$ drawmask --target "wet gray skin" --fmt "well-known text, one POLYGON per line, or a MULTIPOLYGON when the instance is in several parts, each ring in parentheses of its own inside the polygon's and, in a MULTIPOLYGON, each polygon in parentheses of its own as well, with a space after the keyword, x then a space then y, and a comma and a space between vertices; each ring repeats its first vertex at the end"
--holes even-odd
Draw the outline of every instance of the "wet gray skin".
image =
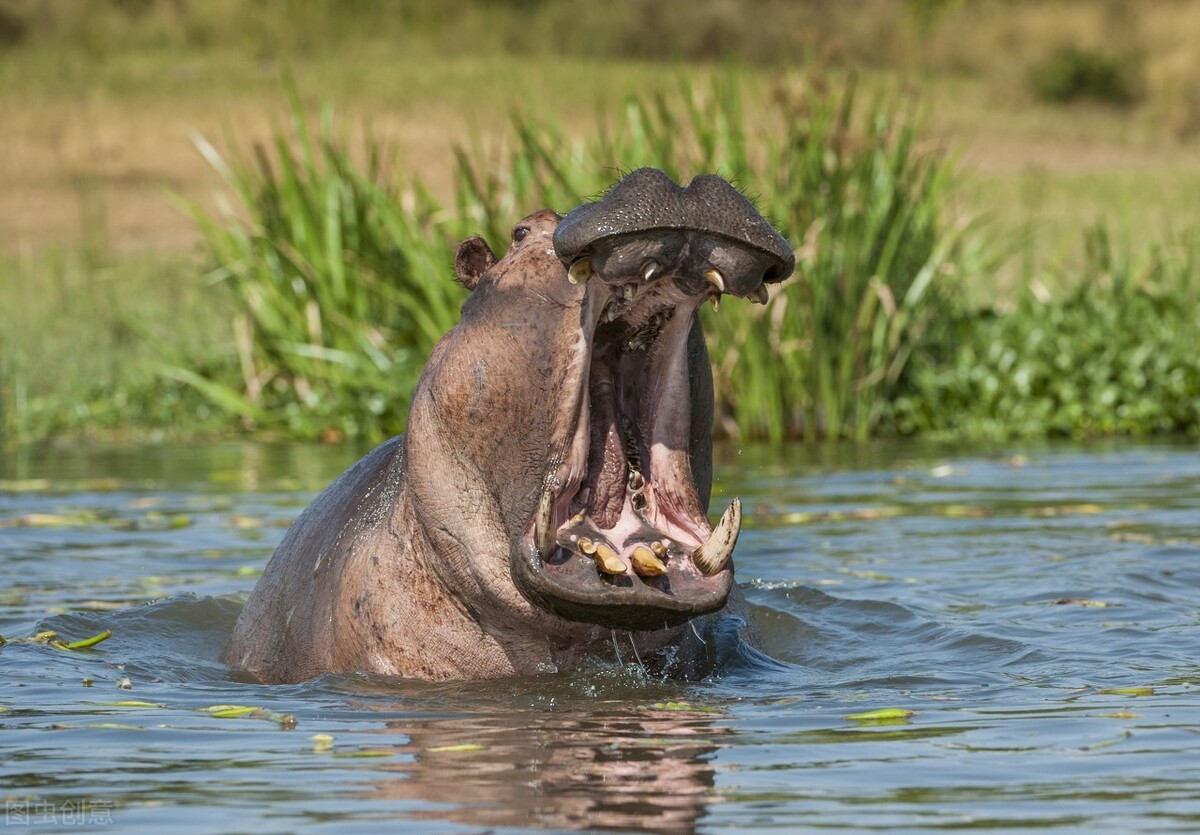
POLYGON ((459 323, 435 346, 412 400, 407 434, 384 443, 346 472, 301 515, 277 549, 241 614, 222 660, 267 680, 299 681, 327 671, 365 671, 431 679, 476 678, 521 675, 573 666, 611 645, 614 630, 623 630, 647 665, 685 677, 707 672, 709 653, 694 618, 742 613, 731 558, 741 520, 736 498, 714 528, 706 516, 711 482, 712 383, 696 309, 726 293, 765 302, 765 283, 784 280, 795 264, 789 246, 734 188, 710 174, 683 190, 658 170, 641 169, 622 179, 603 200, 583 205, 563 219, 551 211, 534 212, 515 226, 509 252, 499 261, 480 237, 462 243, 455 262, 459 280, 470 289, 459 323))

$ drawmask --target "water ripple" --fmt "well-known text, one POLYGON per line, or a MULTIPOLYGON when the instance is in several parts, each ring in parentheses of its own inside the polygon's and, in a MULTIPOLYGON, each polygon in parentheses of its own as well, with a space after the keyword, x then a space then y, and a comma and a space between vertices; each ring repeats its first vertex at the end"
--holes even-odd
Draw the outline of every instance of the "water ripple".
POLYGON ((1108 444, 966 451, 919 445, 719 449, 717 494, 743 496, 747 519, 737 553, 738 573, 763 640, 757 649, 738 641, 733 620, 713 626, 723 671, 704 683, 664 682, 612 657, 576 671, 498 682, 425 683, 362 675, 330 675, 297 685, 267 686, 232 673, 215 660, 249 588, 284 529, 311 495, 353 458, 355 451, 256 445, 80 451, 0 462, 0 631, 11 640, 52 629, 73 640, 108 629, 114 636, 91 650, 70 651, 17 639, 0 648, 0 777, 9 813, 51 813, 61 828, 69 807, 107 812, 122 831, 373 830, 388 824, 416 832, 608 829, 650 831, 841 829, 915 832, 959 828, 1194 831, 1200 826, 1200 768, 1194 755, 1200 736, 1200 453, 1190 444, 1108 444), (237 719, 220 717, 221 704, 258 709, 237 719))

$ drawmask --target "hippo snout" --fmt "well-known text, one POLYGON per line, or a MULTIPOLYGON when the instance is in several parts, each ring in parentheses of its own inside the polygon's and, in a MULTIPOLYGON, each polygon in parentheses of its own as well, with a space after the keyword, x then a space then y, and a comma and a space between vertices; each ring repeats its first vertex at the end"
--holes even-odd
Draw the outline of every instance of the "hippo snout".
POLYGON ((555 253, 576 276, 581 266, 610 282, 648 281, 667 272, 714 285, 719 292, 756 299, 763 284, 783 281, 794 271, 795 259, 791 248, 744 196, 717 174, 699 175, 684 189, 658 169, 641 168, 624 177, 599 201, 581 205, 565 217, 554 234, 555 253))

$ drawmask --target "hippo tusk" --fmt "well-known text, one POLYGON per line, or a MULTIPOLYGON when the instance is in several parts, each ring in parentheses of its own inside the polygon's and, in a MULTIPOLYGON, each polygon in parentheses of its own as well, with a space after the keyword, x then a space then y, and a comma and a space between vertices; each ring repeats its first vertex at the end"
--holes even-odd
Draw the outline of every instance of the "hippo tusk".
POLYGON ((741 517, 741 500, 735 497, 706 542, 692 553, 692 559, 697 568, 706 576, 714 576, 726 567, 734 549, 740 531, 741 517))
POLYGON ((757 288, 748 295, 748 299, 753 303, 765 305, 767 302, 769 297, 767 288, 765 284, 760 284, 757 288))
POLYGON ((721 293, 725 292, 725 283, 722 275, 716 268, 710 268, 704 272, 704 278, 717 289, 721 293))
POLYGON ((574 262, 569 269, 568 274, 568 278, 569 282, 576 285, 585 284, 592 276, 594 272, 590 258, 583 258, 574 262))
POLYGON ((655 260, 651 259, 643 265, 643 274, 644 280, 649 281, 654 278, 660 269, 661 265, 655 260))
POLYGON ((540 556, 544 559, 548 558, 556 544, 553 520, 554 510, 554 496, 552 490, 546 489, 542 494, 538 507, 535 521, 534 542, 540 556))
POLYGON ((720 304, 720 299, 718 295, 713 295, 709 297, 709 301, 711 304, 714 311, 718 311, 720 304))

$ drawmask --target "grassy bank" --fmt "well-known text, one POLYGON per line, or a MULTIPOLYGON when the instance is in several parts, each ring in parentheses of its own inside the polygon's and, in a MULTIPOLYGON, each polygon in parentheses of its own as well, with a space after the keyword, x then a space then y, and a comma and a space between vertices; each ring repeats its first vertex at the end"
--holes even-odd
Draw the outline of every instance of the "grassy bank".
POLYGON ((1187 337, 1200 319, 1200 296, 1195 289, 1200 240, 1185 231, 1156 244, 1098 225, 1085 234, 1079 275, 1027 274, 1026 287, 1005 310, 971 303, 967 288, 1019 253, 992 238, 992 230, 953 211, 954 169, 945 154, 920 142, 921 116, 883 89, 862 102, 855 83, 805 75, 772 89, 769 101, 745 99, 736 78, 706 88, 682 84, 673 97, 632 97, 588 139, 573 142, 552 121, 517 118, 508 151, 459 153, 453 202, 443 205, 418 178, 397 179, 385 173, 370 142, 360 167, 337 136, 330 114, 311 126, 295 101, 293 125, 272 142, 229 162, 203 140, 200 147, 239 201, 219 218, 197 209, 214 267, 209 278, 229 293, 238 363, 201 372, 190 362, 164 371, 246 426, 306 437, 380 437, 402 429, 408 396, 432 344, 455 321, 462 292, 445 276, 457 241, 479 230, 501 251, 519 206, 571 207, 604 189, 616 171, 653 164, 681 180, 712 169, 738 181, 795 241, 798 274, 762 309, 734 301, 704 314, 714 365, 719 433, 732 437, 861 439, 881 433, 987 436, 1194 432, 1200 427, 1200 374, 1187 337), (758 112, 755 135, 744 131, 744 108, 758 112), (1056 298, 1047 285, 1073 288, 1056 298))
POLYGON ((446 281, 454 241, 484 230, 499 249, 513 220, 539 204, 564 210, 609 182, 615 168, 654 163, 682 176, 712 168, 739 178, 802 251, 799 276, 764 310, 729 304, 707 319, 716 357, 721 433, 774 437, 862 436, 873 433, 1012 434, 1195 431, 1195 365, 1181 346, 1196 325, 1196 231, 1186 222, 1200 178, 1200 101, 1189 32, 1200 32, 1200 3, 1144 3, 1131 19, 1120 4, 957 2, 758 3, 753 14, 729 19, 721 4, 577 3, 358 4, 350 16, 342 3, 67 3, 6 3, 0 16, 0 100, 11 150, 0 159, 0 308, 0 430, 6 443, 115 430, 183 433, 252 427, 308 437, 377 436, 402 428, 406 392, 433 336, 455 319, 458 291, 446 281), (230 162, 265 141, 275 180, 242 165, 225 185, 188 139, 199 132, 230 162), (284 177, 285 159, 306 170, 290 120, 301 113, 319 177, 284 177), (241 203, 239 225, 199 225, 172 195, 219 219, 221 201, 241 203), (864 80, 855 111, 838 127, 846 68, 864 80), (319 116, 322 101, 338 102, 338 125, 323 136, 319 116), (285 66, 303 97, 289 104, 279 81, 285 66), (300 276, 304 295, 280 294, 300 276))
POLYGON ((1070 255, 1083 228, 1114 208, 1157 218, 1187 210, 1200 183, 1200 52, 1200 0, 1084 3, 1073 0, 936 0, 752 1, 679 3, 624 0, 600 5, 584 0, 408 2, 317 0, 179 2, 175 0, 6 0, 0 11, 0 92, 7 151, 0 159, 0 249, 22 252, 83 244, 100 206, 107 238, 116 251, 188 248, 199 241, 195 226, 165 199, 167 188, 194 200, 211 201, 213 177, 187 140, 194 129, 220 143, 228 126, 241 138, 262 138, 288 114, 278 80, 285 69, 294 75, 311 117, 325 101, 336 102, 344 127, 370 126, 374 135, 396 143, 405 169, 421 175, 441 200, 451 199, 454 144, 503 136, 512 111, 554 115, 576 139, 594 130, 597 109, 612 109, 629 93, 667 92, 681 74, 701 84, 729 64, 764 86, 799 68, 817 66, 899 84, 933 106, 927 137, 957 151, 964 185, 958 196, 975 212, 987 210, 1003 228, 1031 234, 1038 256, 1070 255), (1096 96, 1097 84, 1059 52, 1072 45, 1094 64, 1115 66, 1134 100, 1114 104, 1096 96), (1050 76, 1076 80, 1066 103, 1043 99, 1033 79, 1050 76))

